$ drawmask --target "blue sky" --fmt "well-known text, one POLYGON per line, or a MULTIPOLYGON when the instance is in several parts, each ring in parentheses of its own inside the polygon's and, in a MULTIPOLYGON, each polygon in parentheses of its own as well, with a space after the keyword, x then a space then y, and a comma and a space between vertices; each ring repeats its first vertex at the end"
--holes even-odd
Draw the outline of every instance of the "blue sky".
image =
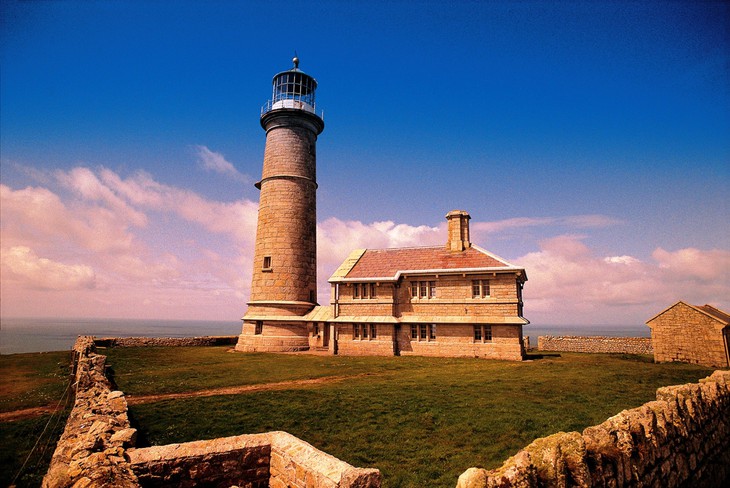
POLYGON ((0 116, 3 199, 3 315, 30 315, 40 302, 48 305, 43 315, 172 318, 239 318, 245 307, 250 277, 251 234, 265 138, 258 121, 260 108, 270 96, 271 76, 289 67, 295 50, 301 59, 300 67, 318 80, 317 102, 327 125, 318 142, 318 218, 320 222, 320 302, 327 302, 326 279, 350 248, 432 244, 444 241, 443 216, 456 207, 471 212, 476 243, 527 268, 525 315, 535 323, 640 323, 678 299, 728 308, 730 264, 730 6, 719 2, 278 2, 2 2, 0 116))

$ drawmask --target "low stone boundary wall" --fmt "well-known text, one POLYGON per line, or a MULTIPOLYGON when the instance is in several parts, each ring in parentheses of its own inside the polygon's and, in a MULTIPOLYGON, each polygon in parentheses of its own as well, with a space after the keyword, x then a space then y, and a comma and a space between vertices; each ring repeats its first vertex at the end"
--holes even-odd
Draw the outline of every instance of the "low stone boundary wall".
POLYGON ((122 392, 112 390, 112 386, 105 374, 106 356, 96 354, 92 336, 78 337, 73 349, 75 382, 75 402, 50 463, 49 469, 42 482, 43 488, 57 488, 73 486, 105 486, 138 487, 137 479, 126 459, 126 449, 135 444, 136 430, 130 427, 127 411, 127 403, 122 392))
POLYGON ((488 471, 480 468, 470 468, 459 477, 457 488, 483 488, 599 486, 633 487, 658 486, 669 488, 682 486, 705 487, 727 486, 730 479, 730 371, 717 371, 698 383, 658 388, 655 400, 632 410, 626 410, 598 425, 585 429, 582 434, 577 432, 559 433, 536 440, 495 470, 488 471))
POLYGON ((285 432, 270 432, 271 448, 271 458, 269 488, 358 488, 381 487, 381 475, 378 469, 357 468, 317 449, 300 439, 285 432))
POLYGON ((135 449, 128 452, 133 470, 144 487, 193 486, 198 483, 208 486, 230 486, 239 484, 242 480, 246 480, 246 486, 265 487, 269 486, 271 451, 270 434, 254 434, 176 444, 135 449))
POLYGON ((543 351, 570 352, 597 353, 649 354, 653 354, 653 350, 651 338, 635 337, 579 336, 538 336, 538 350, 543 351))
MULTIPOLYGON (((273 432, 135 449, 136 430, 130 427, 127 402, 122 391, 115 391, 106 374, 106 356, 96 354, 94 337, 82 336, 77 339, 73 349, 76 397, 75 403, 42 484, 43 488, 94 488, 109 487, 134 488, 152 486, 178 487, 239 485, 243 488, 307 488, 315 486, 325 488, 380 488, 381 476, 378 469, 356 468, 285 432, 273 432)), ((202 345, 185 343, 177 345, 202 345)))
POLYGON ((179 338, 159 337, 116 337, 94 338, 95 345, 99 347, 172 347, 199 346, 211 346, 234 345, 237 343, 238 336, 204 336, 200 337, 183 337, 179 338))

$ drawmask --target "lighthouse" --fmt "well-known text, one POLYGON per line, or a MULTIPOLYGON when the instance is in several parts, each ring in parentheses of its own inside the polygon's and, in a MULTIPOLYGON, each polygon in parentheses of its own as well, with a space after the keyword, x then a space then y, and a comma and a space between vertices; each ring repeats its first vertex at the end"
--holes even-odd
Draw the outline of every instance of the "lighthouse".
POLYGON ((260 195, 250 297, 236 351, 292 351, 309 349, 307 326, 301 319, 317 305, 316 216, 316 139, 324 128, 324 120, 317 113, 315 99, 317 81, 299 69, 299 59, 295 56, 292 69, 275 74, 272 81, 272 97, 262 108, 260 122, 266 133, 266 142, 261 180, 254 185, 260 190, 260 195))

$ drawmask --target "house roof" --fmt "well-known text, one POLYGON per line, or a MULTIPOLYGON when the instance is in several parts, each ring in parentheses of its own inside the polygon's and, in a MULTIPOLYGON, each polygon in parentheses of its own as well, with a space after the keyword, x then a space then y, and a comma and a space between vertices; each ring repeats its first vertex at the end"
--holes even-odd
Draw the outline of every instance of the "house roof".
POLYGON ((471 273, 504 271, 519 272, 527 279, 524 269, 513 265, 501 258, 477 246, 472 246, 466 250, 457 252, 451 251, 442 246, 432 247, 399 248, 383 249, 361 249, 353 251, 331 277, 330 282, 362 280, 369 281, 397 281, 401 275, 409 274, 448 273, 467 272, 471 273))
POLYGON ((700 306, 689 304, 680 300, 671 306, 662 311, 650 319, 646 321, 647 325, 654 320, 676 306, 682 304, 708 316, 726 326, 730 325, 730 314, 711 306, 707 304, 700 306))

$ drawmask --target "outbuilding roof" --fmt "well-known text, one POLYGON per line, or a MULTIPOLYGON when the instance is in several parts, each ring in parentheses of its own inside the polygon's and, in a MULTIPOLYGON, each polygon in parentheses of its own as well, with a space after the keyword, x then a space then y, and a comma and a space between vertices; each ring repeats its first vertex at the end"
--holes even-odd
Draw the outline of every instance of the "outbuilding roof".
POLYGON ((650 323, 660 316, 678 305, 682 304, 710 317, 726 327, 730 324, 730 315, 727 313, 708 304, 702 305, 701 306, 689 304, 680 300, 673 305, 662 311, 647 321, 646 324, 651 328, 650 323))
POLYGON ((401 275, 468 272, 469 273, 508 271, 521 273, 523 280, 527 279, 523 268, 515 266, 503 259, 477 246, 472 246, 462 251, 454 252, 442 246, 382 249, 362 249, 353 251, 328 281, 337 282, 358 280, 365 281, 397 281, 401 275))

